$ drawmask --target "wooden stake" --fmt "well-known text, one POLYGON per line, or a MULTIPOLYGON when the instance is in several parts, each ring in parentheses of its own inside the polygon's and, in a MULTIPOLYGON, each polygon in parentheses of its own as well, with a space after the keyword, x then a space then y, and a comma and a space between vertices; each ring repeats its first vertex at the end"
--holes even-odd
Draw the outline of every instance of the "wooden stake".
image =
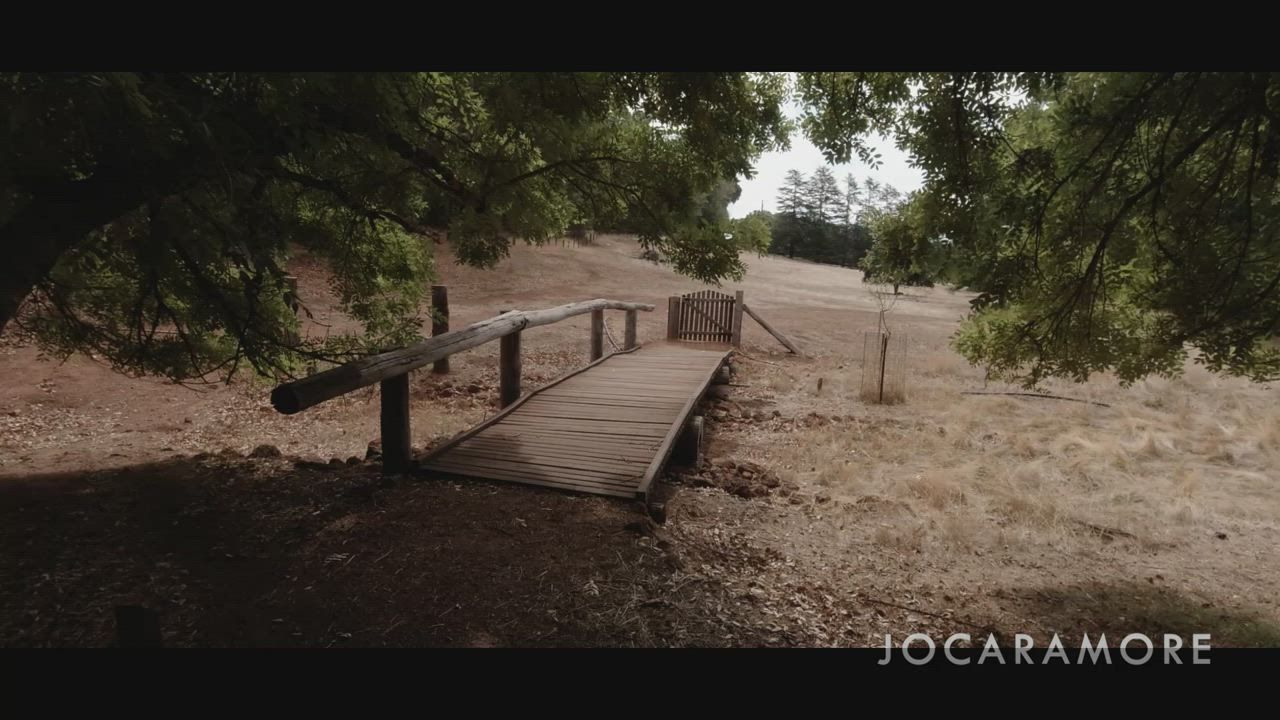
POLYGON ((882 335, 880 359, 879 397, 879 402, 882 404, 884 400, 884 384, 886 367, 887 351, 887 347, 889 339, 889 335, 882 335))
POLYGON ((669 299, 667 325, 667 340, 679 340, 680 328, 681 297, 672 295, 669 299))

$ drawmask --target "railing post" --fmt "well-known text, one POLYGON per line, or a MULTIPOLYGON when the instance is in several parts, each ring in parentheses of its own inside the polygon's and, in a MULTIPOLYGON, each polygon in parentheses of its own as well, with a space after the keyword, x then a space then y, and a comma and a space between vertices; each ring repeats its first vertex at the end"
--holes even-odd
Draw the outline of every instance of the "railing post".
MULTIPOLYGON (((432 303, 432 337, 438 336, 449 331, 449 312, 447 286, 439 285, 433 285, 431 289, 432 303)), ((447 374, 449 370, 449 359, 447 356, 433 363, 433 372, 437 374, 447 374)))
POLYGON ((744 292, 738 289, 735 293, 732 320, 732 344, 735 348, 741 346, 741 339, 744 303, 744 292))
POLYGON ((594 362, 603 356, 603 347, 604 315, 601 309, 591 310, 591 331, 590 354, 590 360, 594 362))
POLYGON ((503 409, 518 400, 521 394, 521 331, 516 331, 500 338, 500 405, 503 409))
POLYGON ((401 473, 409 470, 411 454, 409 398, 409 376, 407 372, 381 381, 380 385, 381 399, 381 434, 383 465, 384 473, 401 473))
POLYGON ((680 332, 680 306, 681 298, 678 296, 670 296, 668 306, 667 329, 667 340, 678 340, 680 332))
POLYGON ((624 350, 629 350, 636 347, 636 340, 637 310, 626 310, 625 323, 624 350))

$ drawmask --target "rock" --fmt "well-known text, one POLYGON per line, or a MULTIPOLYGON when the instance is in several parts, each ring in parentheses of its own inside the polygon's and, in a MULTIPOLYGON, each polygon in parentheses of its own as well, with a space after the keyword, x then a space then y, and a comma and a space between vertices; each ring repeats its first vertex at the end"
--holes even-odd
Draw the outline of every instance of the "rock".
POLYGON ((347 457, 346 464, 349 465, 358 465, 363 461, 359 457, 355 456, 347 457))
POLYGON ((268 444, 261 444, 254 448, 248 457, 257 458, 278 458, 282 456, 281 452, 276 446, 268 444))
POLYGON ((226 459, 239 458, 241 453, 232 448, 225 448, 217 453, 217 457, 226 459))
POLYGON ((1217 532, 1215 536, 1218 538, 1216 539, 1224 540, 1228 538, 1227 534, 1223 532, 1217 532))
POLYGON ((366 452, 365 460, 374 460, 381 459, 382 455, 381 446, 381 440, 374 440, 369 443, 366 452))
MULTIPOLYGON (((648 508, 649 514, 653 521, 659 524, 665 523, 667 518, 665 503, 651 503, 648 508)), ((665 540, 659 540, 659 547, 664 547, 664 543, 669 546, 670 543, 665 540)))
POLYGON ((336 466, 344 464, 342 459, 336 457, 332 457, 327 463, 331 466, 336 466))
POLYGON ((640 535, 651 535, 656 528, 655 522, 650 518, 646 516, 639 520, 629 523, 623 529, 640 535))
POLYGON ((479 384, 472 383, 467 386, 466 389, 468 393, 475 394, 481 393, 483 389, 479 384))
POLYGON ((777 418, 781 417, 781 413, 777 410, 773 410, 771 415, 775 418, 777 418))

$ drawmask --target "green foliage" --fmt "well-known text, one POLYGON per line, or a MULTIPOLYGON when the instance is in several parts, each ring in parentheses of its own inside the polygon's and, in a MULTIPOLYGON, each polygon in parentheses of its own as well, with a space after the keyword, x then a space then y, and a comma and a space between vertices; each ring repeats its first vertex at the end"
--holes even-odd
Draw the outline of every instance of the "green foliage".
POLYGON ((1125 73, 916 73, 877 77, 848 73, 813 73, 800 84, 810 108, 802 122, 815 142, 837 160, 859 146, 840 136, 891 131, 925 174, 920 220, 929 237, 947 237, 947 275, 980 291, 972 316, 957 338, 957 346, 970 360, 987 366, 995 376, 1033 384, 1050 375, 1082 380, 1097 372, 1112 372, 1125 383, 1149 374, 1177 374, 1189 353, 1212 370, 1259 380, 1280 379, 1280 354, 1275 345, 1280 323, 1280 73, 1125 73))
POLYGON ((742 251, 763 254, 769 251, 772 239, 773 216, 766 211, 754 211, 745 217, 732 222, 730 232, 737 247, 742 251))
MULTIPOLYGON (((861 260, 860 265, 864 271, 864 279, 869 282, 892 285, 895 295, 901 286, 932 286, 940 269, 935 244, 924 228, 921 215, 922 197, 917 195, 905 201, 891 202, 887 205, 873 208, 871 214, 871 229, 874 240, 869 252, 861 260)), ((869 179, 867 184, 876 190, 880 189, 869 179)), ((881 197, 893 194, 886 191, 881 197)))
POLYGON ((123 369, 190 380, 215 370, 228 375, 245 362, 264 375, 295 371, 308 358, 338 359, 410 341, 420 332, 419 300, 432 275, 430 236, 443 229, 461 262, 483 267, 499 262, 517 239, 537 243, 563 236, 571 226, 603 227, 628 224, 679 271, 709 282, 742 273, 726 210, 760 152, 785 146, 790 126, 780 110, 786 82, 780 76, 746 73, 463 73, 0 73, 0 106, 8 112, 0 136, 0 242, 9 257, 0 271, 0 328, 16 317, 55 352, 93 351, 123 369), (331 261, 333 291, 365 330, 359 335, 298 344, 284 269, 292 248, 301 246, 331 261))
POLYGON ((812 261, 853 267, 870 247, 870 236, 866 227, 854 221, 855 210, 863 206, 862 189, 851 175, 843 189, 829 168, 821 166, 807 179, 797 170, 788 171, 784 185, 777 193, 778 212, 774 219, 770 252, 793 258, 798 256, 812 261))

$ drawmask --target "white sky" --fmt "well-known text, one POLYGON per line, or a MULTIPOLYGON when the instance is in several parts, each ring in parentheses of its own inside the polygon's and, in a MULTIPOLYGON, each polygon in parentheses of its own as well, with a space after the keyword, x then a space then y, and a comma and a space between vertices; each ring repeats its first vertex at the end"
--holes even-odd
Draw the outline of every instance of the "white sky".
MULTIPOLYGON (((797 169, 809 177, 818 166, 827 164, 820 151, 805 138, 802 131, 798 130, 791 136, 791 148, 787 152, 767 152, 756 162, 756 176, 749 180, 738 179, 743 191, 738 201, 729 206, 730 217, 740 218, 753 211, 764 209, 771 212, 775 211, 775 197, 789 170, 797 169)), ((851 163, 831 166, 842 187, 848 173, 852 172, 860 183, 868 177, 893 186, 905 194, 920 187, 923 180, 922 172, 910 166, 908 155, 898 149, 890 138, 872 137, 872 143, 881 156, 881 166, 874 170, 855 159, 851 163)), ((794 104, 788 103, 788 114, 794 119, 798 118, 799 110, 794 104)))

